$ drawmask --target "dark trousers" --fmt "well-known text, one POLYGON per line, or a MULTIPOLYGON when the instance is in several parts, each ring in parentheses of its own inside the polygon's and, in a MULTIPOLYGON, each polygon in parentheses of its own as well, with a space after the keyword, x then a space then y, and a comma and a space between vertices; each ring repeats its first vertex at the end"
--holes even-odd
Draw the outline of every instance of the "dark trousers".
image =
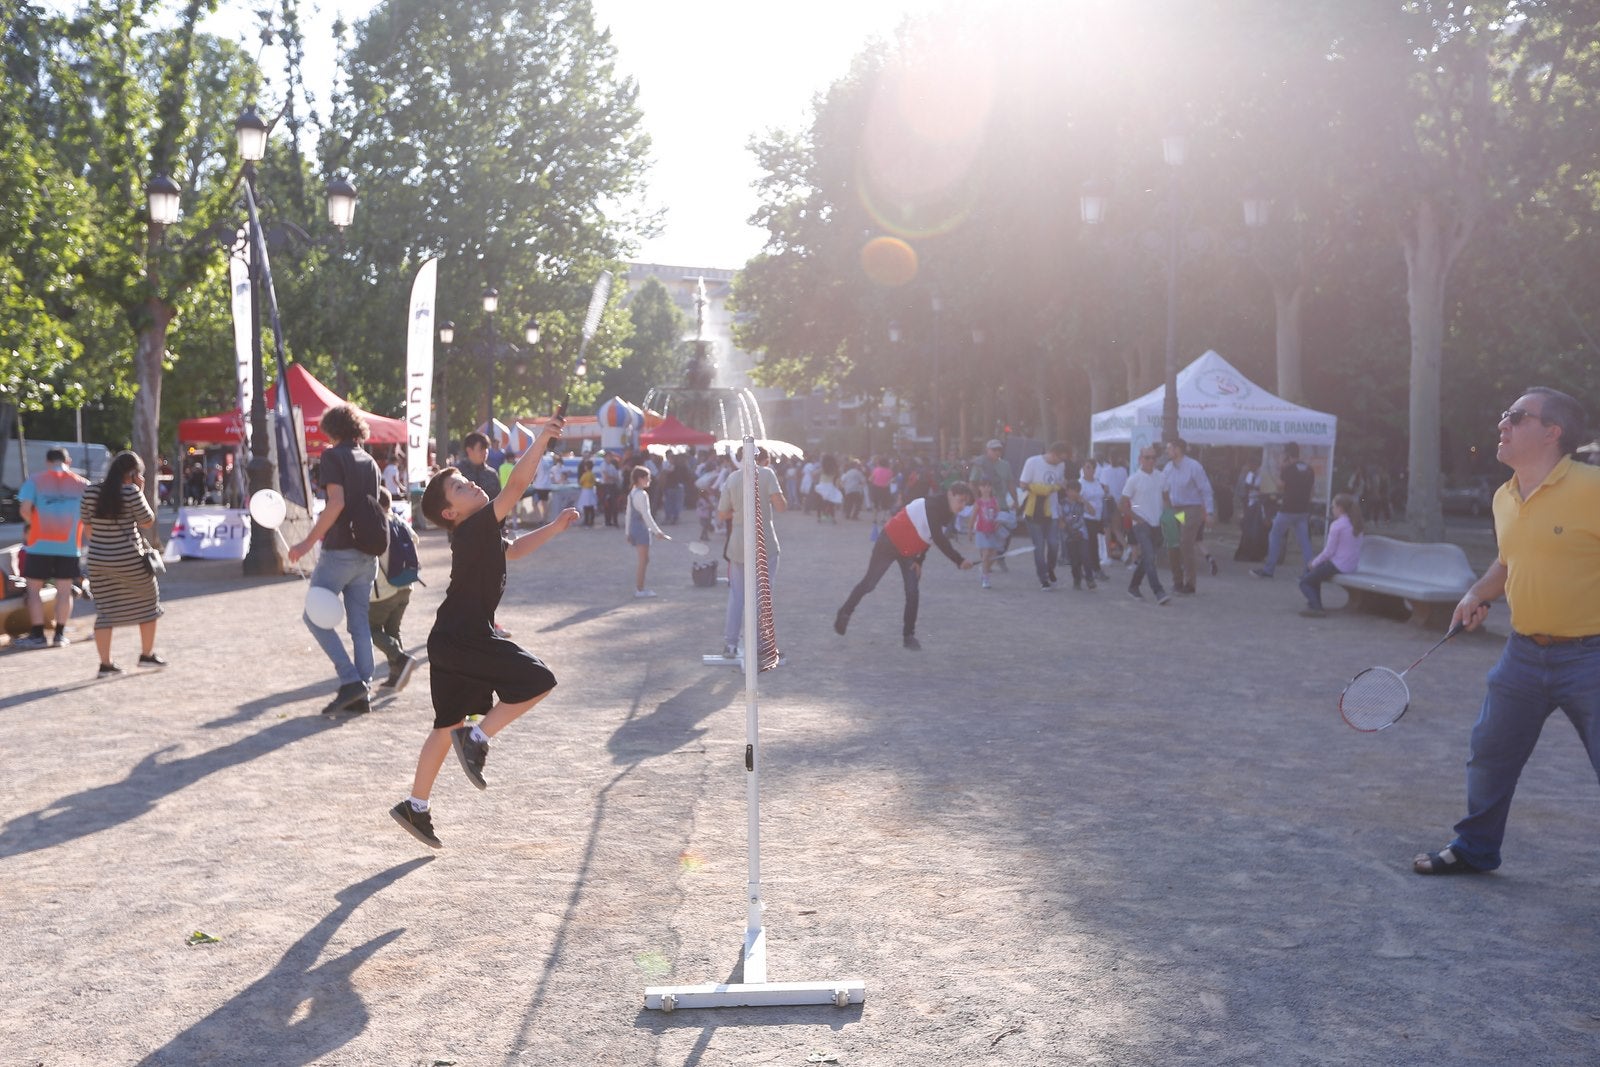
POLYGON ((1130 582, 1129 588, 1135 591, 1139 589, 1141 581, 1148 578, 1152 590, 1158 598, 1165 595, 1158 572, 1155 537, 1160 531, 1135 516, 1132 526, 1132 531, 1138 546, 1139 556, 1138 565, 1130 582))
POLYGON ((403 588, 393 596, 381 601, 370 602, 368 611, 372 642, 377 649, 382 652, 391 668, 397 668, 404 663, 407 655, 400 640, 401 623, 408 606, 411 593, 410 588, 403 588))
POLYGON ((919 603, 920 560, 914 557, 903 557, 888 536, 880 536, 874 544, 866 574, 851 592, 839 613, 844 616, 851 615, 862 598, 873 590, 892 564, 899 562, 905 590, 905 603, 903 623, 903 636, 914 636, 919 603))
POLYGON ((606 526, 618 526, 617 515, 623 495, 617 486, 603 484, 597 487, 597 496, 606 526))
POLYGON ((1309 607, 1314 610, 1323 610, 1321 595, 1321 584, 1341 572, 1331 561, 1325 561, 1312 567, 1300 577, 1299 588, 1306 599, 1309 607))
POLYGON ((1041 583, 1047 583, 1054 580, 1060 547, 1059 528, 1053 518, 1030 518, 1026 522, 1033 543, 1036 572, 1041 583))
POLYGON ((1089 544, 1084 538, 1067 537, 1064 541, 1064 552, 1070 566, 1074 585, 1079 587, 1086 576, 1092 579, 1096 568, 1090 562, 1089 544))

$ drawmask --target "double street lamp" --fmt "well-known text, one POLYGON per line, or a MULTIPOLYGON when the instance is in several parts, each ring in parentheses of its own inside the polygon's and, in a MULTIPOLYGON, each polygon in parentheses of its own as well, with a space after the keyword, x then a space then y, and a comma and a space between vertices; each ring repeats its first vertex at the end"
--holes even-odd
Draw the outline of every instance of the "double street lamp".
MULTIPOLYGON (((264 274, 260 248, 264 239, 255 196, 256 165, 265 157, 271 127, 249 106, 235 122, 236 141, 243 164, 242 174, 248 220, 247 239, 250 288, 252 387, 250 438, 251 456, 247 467, 249 496, 273 486, 266 412, 260 297, 264 274)), ((182 189, 166 174, 157 174, 149 180, 146 190, 154 240, 159 241, 164 228, 177 222, 182 189)), ((252 520, 251 545, 243 567, 245 575, 280 575, 283 571, 283 561, 278 552, 276 535, 252 520)), ((352 223, 357 196, 354 186, 337 176, 326 187, 328 220, 341 234, 352 223)), ((287 389, 287 381, 278 381, 278 388, 287 389)))
MULTIPOLYGON (((1178 369, 1177 338, 1178 279, 1181 258, 1182 234, 1179 172, 1186 162, 1187 140, 1181 132, 1173 131, 1162 137, 1162 155, 1171 175, 1168 187, 1168 216, 1167 253, 1165 257, 1167 300, 1165 366, 1165 384, 1162 419, 1163 441, 1171 441, 1178 437, 1178 405, 1176 381, 1178 369)), ((1080 216, 1086 225, 1099 225, 1104 221, 1109 199, 1097 183, 1086 184, 1080 198, 1080 216)), ((1259 232, 1269 225, 1271 201, 1259 191, 1251 190, 1241 199, 1246 228, 1259 232)), ((1278 386, 1281 395, 1299 394, 1299 383, 1280 380, 1278 386)), ((1280 311, 1279 348, 1283 349, 1285 324, 1280 311)), ((1284 377, 1284 360, 1280 357, 1280 379, 1284 377)))

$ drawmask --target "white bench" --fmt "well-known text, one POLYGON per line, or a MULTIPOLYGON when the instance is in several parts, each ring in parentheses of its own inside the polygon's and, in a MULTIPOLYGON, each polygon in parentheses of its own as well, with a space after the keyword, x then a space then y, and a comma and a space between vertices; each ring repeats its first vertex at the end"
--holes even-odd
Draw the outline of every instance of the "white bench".
POLYGON ((1399 601, 1412 621, 1437 629, 1448 621, 1448 615, 1477 578, 1460 546, 1448 543, 1413 543, 1371 534, 1364 536, 1356 571, 1336 575, 1331 580, 1348 590, 1351 607, 1393 612, 1399 601))

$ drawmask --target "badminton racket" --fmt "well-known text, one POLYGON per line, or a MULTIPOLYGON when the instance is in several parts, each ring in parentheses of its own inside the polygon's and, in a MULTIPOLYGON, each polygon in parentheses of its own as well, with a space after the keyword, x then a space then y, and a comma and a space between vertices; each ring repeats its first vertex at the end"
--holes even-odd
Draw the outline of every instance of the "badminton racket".
POLYGON ((612 283, 612 273, 607 270, 602 270, 596 280, 592 289, 590 303, 582 326, 580 346, 574 373, 581 379, 586 375, 586 348, 596 334, 608 298, 612 283))
POLYGON ((1457 622, 1444 636, 1404 671, 1398 672, 1383 666, 1372 666, 1358 673, 1342 691, 1339 702, 1340 714, 1349 726, 1361 732, 1374 732, 1389 728, 1401 719, 1409 707, 1411 693, 1403 677, 1445 643, 1465 629, 1465 623, 1457 622))

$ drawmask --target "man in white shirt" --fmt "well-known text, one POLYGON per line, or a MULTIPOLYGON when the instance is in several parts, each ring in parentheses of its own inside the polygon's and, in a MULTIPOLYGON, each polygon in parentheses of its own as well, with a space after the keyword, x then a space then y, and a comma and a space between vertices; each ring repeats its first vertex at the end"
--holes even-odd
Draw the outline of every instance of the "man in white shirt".
POLYGON ((1164 503, 1163 478, 1154 471, 1156 453, 1148 447, 1139 454, 1139 470, 1127 478, 1122 489, 1121 506, 1123 514, 1128 516, 1132 533, 1139 552, 1139 562, 1128 588, 1129 596, 1143 600, 1140 588, 1142 580, 1147 577, 1158 604, 1165 605, 1172 599, 1163 589, 1158 573, 1157 538, 1160 534, 1160 521, 1164 503))
POLYGON ((1019 491, 1023 499, 1022 512, 1033 542, 1035 566, 1042 590, 1050 591, 1057 582, 1055 570, 1060 552, 1060 537, 1057 521, 1057 489, 1065 479, 1065 463, 1071 452, 1069 444, 1057 442, 1050 445, 1045 453, 1030 457, 1024 464, 1018 480, 1019 491))
POLYGON ((1165 488, 1168 504, 1176 514, 1180 529, 1180 548, 1172 553, 1174 591, 1182 594, 1193 594, 1196 590, 1198 543, 1204 523, 1214 521, 1215 508, 1212 487, 1201 464, 1187 455, 1187 443, 1180 438, 1167 442, 1167 453, 1170 461, 1164 473, 1165 488))

